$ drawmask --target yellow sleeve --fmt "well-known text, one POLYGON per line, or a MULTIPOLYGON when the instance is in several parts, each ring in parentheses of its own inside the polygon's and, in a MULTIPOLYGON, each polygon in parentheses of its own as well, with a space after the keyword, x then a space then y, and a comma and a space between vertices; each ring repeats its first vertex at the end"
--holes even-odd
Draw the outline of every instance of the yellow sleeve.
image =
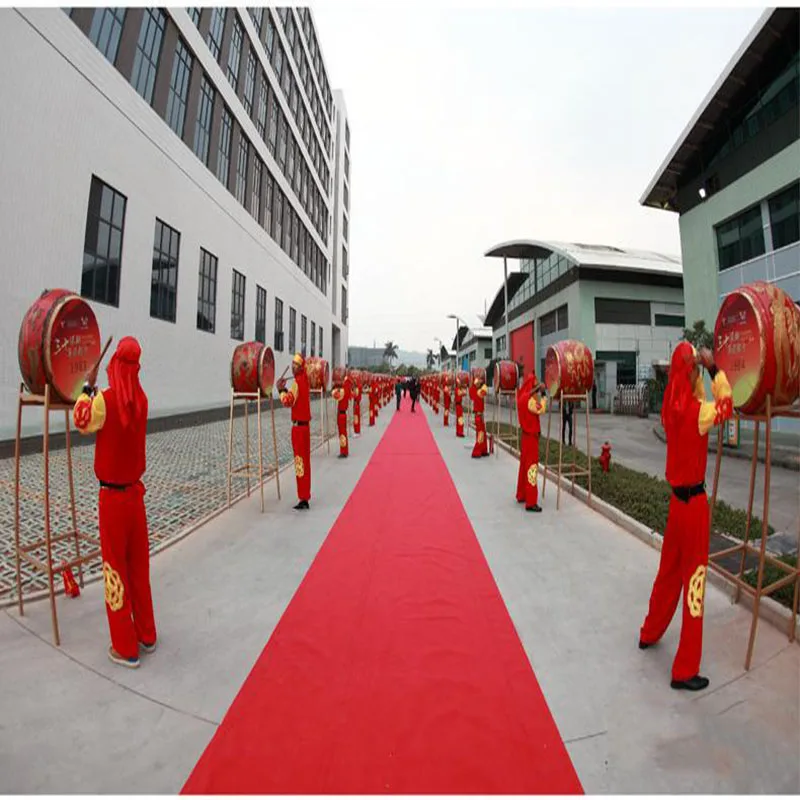
POLYGON ((82 392, 73 409, 73 420, 77 430, 82 434, 91 434, 97 432, 103 427, 106 417, 106 406, 102 391, 98 391, 93 398, 82 392))
POLYGON ((484 384, 478 391, 478 392, 482 398, 488 394, 488 388, 484 384))
POLYGON ((733 412, 731 387, 723 370, 718 370, 712 382, 713 401, 706 400, 704 396, 700 401, 700 405, 698 421, 698 428, 701 435, 707 434, 712 428, 722 423, 731 417, 733 412))
POLYGON ((546 409, 547 402, 546 398, 540 398, 535 395, 532 395, 528 402, 528 410, 536 415, 540 415, 544 413, 546 409))

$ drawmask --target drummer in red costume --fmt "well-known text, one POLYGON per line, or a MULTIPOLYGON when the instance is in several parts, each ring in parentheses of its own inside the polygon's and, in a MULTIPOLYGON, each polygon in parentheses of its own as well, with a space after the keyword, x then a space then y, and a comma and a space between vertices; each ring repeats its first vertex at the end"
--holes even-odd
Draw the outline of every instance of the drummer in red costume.
POLYGON ((347 411, 351 395, 351 378, 346 376, 341 387, 333 388, 332 395, 337 402, 337 423, 338 427, 340 451, 339 458, 347 458, 349 453, 347 411))
POLYGON ((293 357, 292 368, 294 380, 291 390, 286 390, 286 379, 280 379, 277 385, 282 405, 291 408, 292 430, 291 438, 294 455, 295 474, 297 483, 298 504, 294 506, 295 510, 308 510, 311 493, 310 427, 311 414, 310 409, 310 390, 304 357, 298 353, 293 357))
POLYGON ((352 380, 353 414, 353 428, 354 436, 360 436, 361 424, 361 397, 362 391, 360 377, 352 380))
POLYGON ((542 508, 538 504, 538 474, 540 431, 540 416, 546 411, 547 403, 546 398, 541 396, 546 387, 537 380, 535 373, 531 373, 517 392, 517 410, 521 434, 520 458, 516 496, 517 502, 525 504, 526 511, 541 512, 542 508))
POLYGON ((484 398, 489 391, 483 379, 476 376, 470 389, 470 398, 472 402, 476 429, 476 442, 472 452, 472 457, 477 458, 489 456, 486 438, 486 430, 484 418, 484 398))
POLYGON ((455 404, 456 426, 456 436, 459 438, 464 438, 464 417, 463 400, 466 394, 466 392, 458 381, 456 381, 455 388, 455 404))
POLYGON ((379 385, 376 379, 373 379, 370 386, 369 397, 369 425, 370 427, 374 426, 376 421, 378 412, 379 394, 380 390, 379 385))
POLYGON ((710 351, 704 347, 698 354, 689 342, 681 342, 673 352, 662 410, 662 422, 667 438, 666 477, 672 491, 659 568, 652 591, 648 613, 640 632, 639 648, 646 649, 661 639, 670 623, 683 593, 682 625, 679 644, 672 668, 672 688, 696 691, 706 688, 710 681, 699 674, 702 651, 704 598, 709 547, 709 508, 705 488, 709 430, 733 416, 731 388, 724 372, 716 368, 710 351), (707 369, 712 379, 713 402, 707 401, 699 365, 707 369))
POLYGON ((444 427, 449 427, 449 421, 451 402, 450 386, 446 378, 443 382, 442 392, 443 390, 443 423, 444 427))
POLYGON ((108 656, 114 663, 133 668, 140 666, 139 652, 152 653, 156 646, 156 635, 149 571, 149 540, 142 477, 146 468, 146 435, 148 400, 139 382, 141 348, 135 338, 125 337, 120 341, 107 369, 110 387, 100 390, 96 388, 97 371, 87 377, 87 383, 73 410, 74 424, 82 434, 97 433, 94 464, 95 473, 100 483, 98 510, 103 569, 105 602, 111 638, 108 656))

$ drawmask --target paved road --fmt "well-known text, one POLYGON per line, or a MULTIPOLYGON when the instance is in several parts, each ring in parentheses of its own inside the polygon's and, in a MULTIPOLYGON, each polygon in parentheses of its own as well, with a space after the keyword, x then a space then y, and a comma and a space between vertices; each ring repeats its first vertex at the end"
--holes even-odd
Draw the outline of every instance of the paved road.
MULTIPOLYGON (((599 414, 591 417, 592 453, 599 457, 603 442, 607 440, 612 444, 612 460, 659 477, 664 475, 666 447, 652 432, 657 418, 642 419, 633 417, 599 414)), ((784 532, 796 543, 800 510, 800 473, 773 466, 771 473, 770 522, 777 532, 784 532)), ((733 507, 745 509, 747 505, 750 475, 750 461, 734 458, 722 458, 719 497, 733 507)), ((759 464, 754 507, 759 517, 763 510, 763 464, 759 464)), ((576 445, 585 450, 585 435, 584 416, 575 414, 576 445)), ((707 476, 709 488, 713 482, 714 453, 709 453, 707 476)))

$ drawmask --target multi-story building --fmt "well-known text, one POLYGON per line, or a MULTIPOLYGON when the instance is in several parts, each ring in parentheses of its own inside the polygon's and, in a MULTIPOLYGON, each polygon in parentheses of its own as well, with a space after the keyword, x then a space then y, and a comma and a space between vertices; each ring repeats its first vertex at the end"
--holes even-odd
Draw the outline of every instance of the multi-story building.
MULTIPOLYGON (((594 354, 598 401, 602 407, 609 407, 617 385, 630 385, 652 376, 654 368, 668 363, 672 348, 682 338, 685 321, 681 263, 678 257, 611 246, 526 240, 517 240, 497 245, 487 252, 487 256, 519 259, 521 270, 508 275, 508 324, 511 359, 521 364, 525 373, 533 369, 543 378, 545 356, 549 346, 562 339, 579 339, 591 348, 594 354)), ((507 358, 504 285, 501 285, 483 322, 493 330, 495 358, 507 358)))
POLYGON ((144 8, 0 9, 0 99, 4 110, 0 127, 0 236, 4 244, 6 288, 3 299, 0 440, 13 435, 18 380, 15 343, 23 313, 44 288, 71 288, 92 303, 104 336, 136 335, 143 347, 142 377, 154 416, 168 416, 218 407, 228 402, 230 357, 236 344, 253 338, 272 346, 280 374, 296 350, 327 358, 334 366, 347 360, 350 132, 343 96, 331 88, 312 13, 308 8, 144 8))
POLYGON ((643 205, 678 213, 688 321, 703 319, 712 330, 722 298, 742 284, 764 279, 783 288, 798 303, 800 296, 800 8, 778 8, 765 11, 723 71, 672 148, 640 200, 643 205))
MULTIPOLYGON (((492 329, 488 327, 474 327, 460 326, 458 336, 453 340, 452 348, 457 354, 460 370, 470 370, 474 367, 487 369, 492 359, 492 329)), ((487 380, 492 380, 490 375, 487 380)))

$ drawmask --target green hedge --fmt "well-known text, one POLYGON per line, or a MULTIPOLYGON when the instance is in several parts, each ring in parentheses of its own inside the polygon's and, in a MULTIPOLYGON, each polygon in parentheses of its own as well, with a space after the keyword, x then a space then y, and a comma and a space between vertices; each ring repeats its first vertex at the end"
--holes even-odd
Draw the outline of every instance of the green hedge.
MULTIPOLYGON (((781 588, 769 596, 778 602, 792 609, 794 586, 790 584, 781 588)), ((765 564, 763 585, 768 585, 782 578, 786 577, 787 573, 772 565, 767 562, 765 564)), ((745 573, 744 580, 752 586, 756 587, 758 574, 756 568, 745 573)), ((797 567, 797 556, 782 556, 779 560, 793 567, 797 567)))

